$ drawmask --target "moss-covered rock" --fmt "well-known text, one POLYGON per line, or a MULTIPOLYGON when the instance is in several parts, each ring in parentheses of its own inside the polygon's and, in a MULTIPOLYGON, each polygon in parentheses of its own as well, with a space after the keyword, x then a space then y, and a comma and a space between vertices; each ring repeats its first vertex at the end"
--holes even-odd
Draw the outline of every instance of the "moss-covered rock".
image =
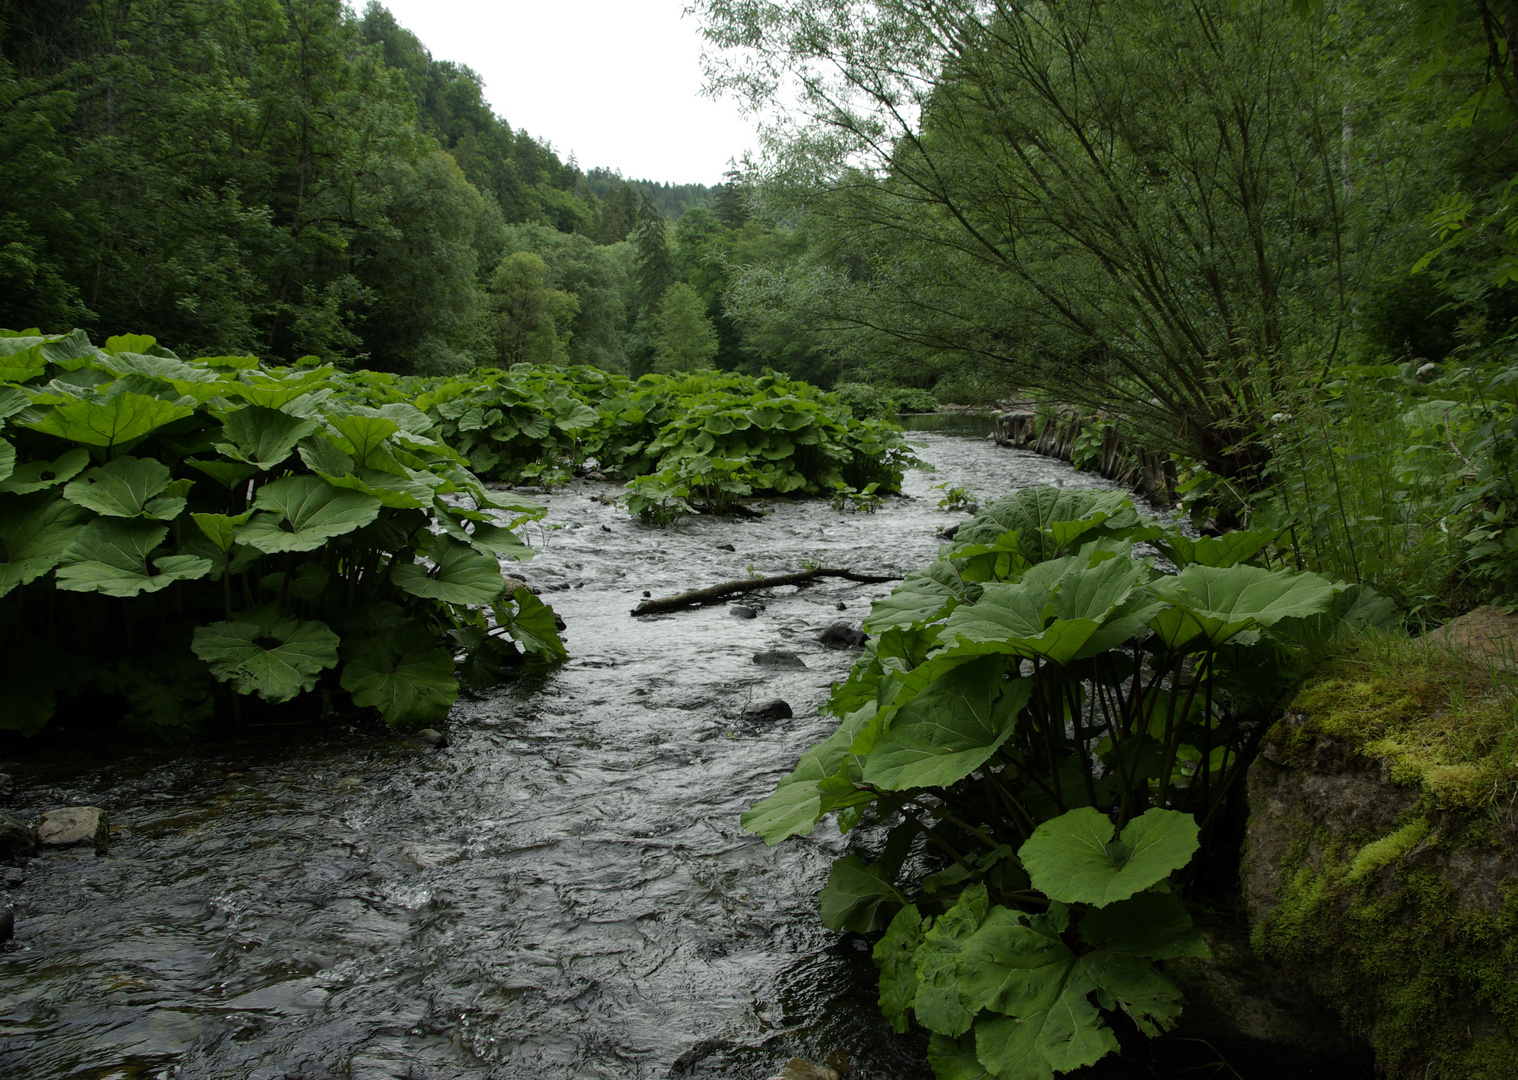
POLYGON ((1457 1080, 1518 1080, 1518 706, 1503 673, 1482 656, 1420 643, 1367 642, 1330 664, 1302 690, 1285 717, 1270 730, 1249 776, 1250 819, 1244 876, 1255 949, 1316 990, 1338 1010, 1350 1030, 1369 1039, 1388 1077, 1457 1080))

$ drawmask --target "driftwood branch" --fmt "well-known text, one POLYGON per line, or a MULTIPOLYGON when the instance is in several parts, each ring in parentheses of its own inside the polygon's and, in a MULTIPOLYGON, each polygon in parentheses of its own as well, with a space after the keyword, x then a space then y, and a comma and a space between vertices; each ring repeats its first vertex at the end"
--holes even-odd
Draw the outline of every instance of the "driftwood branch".
POLYGON ((689 607, 719 603, 729 597, 767 588, 791 585, 805 585, 824 577, 840 578, 863 583, 881 583, 897 581, 899 577, 862 574, 843 569, 827 568, 815 568, 790 574, 742 579, 682 593, 667 598, 646 600, 630 613, 635 616, 681 610, 689 607))

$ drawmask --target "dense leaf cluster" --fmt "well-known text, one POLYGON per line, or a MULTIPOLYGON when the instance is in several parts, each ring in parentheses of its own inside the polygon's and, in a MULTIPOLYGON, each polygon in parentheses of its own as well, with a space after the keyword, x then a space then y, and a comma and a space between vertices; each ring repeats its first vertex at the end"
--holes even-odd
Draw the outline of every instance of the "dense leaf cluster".
POLYGON ((1179 996, 1149 967, 1151 962, 1201 948, 1174 896, 1145 892, 1185 865, 1232 796, 1301 653, 1341 619, 1385 616, 1375 597, 1314 575, 1247 564, 1273 540, 1269 532, 1196 539, 1138 515, 1123 493, 1032 488, 992 503, 962 528, 937 560, 875 604, 864 626, 875 636, 827 707, 841 721, 835 734, 803 754, 794 772, 744 816, 744 826, 772 843, 809 832, 831 812, 847 832, 872 812, 895 823, 882 855, 869 865, 853 854, 838 861, 822 895, 823 919, 835 929, 871 932, 891 927, 880 948, 883 1008, 904 1031, 908 1006, 935 1033, 934 1060, 941 1076, 1042 1077, 1088 1063, 1115 1046, 1096 1009, 1123 1008, 1146 1033, 1168 1027, 1179 1013, 1179 996), (947 867, 909 884, 902 869, 918 838, 947 867), (983 1008, 1004 1018, 975 1021, 983 1008))
POLYGON ((345 693, 358 706, 378 708, 390 724, 410 725, 443 717, 464 683, 485 687, 528 657, 554 662, 564 655, 551 611, 523 586, 512 589, 497 560, 531 556, 512 528, 542 515, 542 508, 491 496, 456 451, 433 437, 433 422, 412 404, 356 404, 337 391, 343 377, 328 366, 263 367, 250 357, 226 356, 184 361, 146 336, 114 337, 97 349, 77 330, 64 338, 6 332, 0 338, 0 628, 9 668, 0 686, 0 727, 30 735, 46 725, 64 695, 96 694, 125 700, 127 719, 156 728, 184 727, 212 715, 220 681, 235 694, 281 704, 313 691, 345 693))
POLYGON ((602 472, 630 480, 627 504, 635 514, 660 519, 700 510, 721 510, 749 495, 826 495, 871 489, 883 494, 898 492, 905 468, 922 466, 893 422, 853 418, 838 401, 808 384, 771 373, 756 377, 711 371, 666 375, 650 374, 636 380, 584 366, 565 369, 524 364, 449 378, 398 377, 376 372, 358 372, 347 383, 365 402, 413 402, 437 423, 438 438, 463 453, 477 473, 510 481, 558 482, 577 466, 593 461, 602 472))

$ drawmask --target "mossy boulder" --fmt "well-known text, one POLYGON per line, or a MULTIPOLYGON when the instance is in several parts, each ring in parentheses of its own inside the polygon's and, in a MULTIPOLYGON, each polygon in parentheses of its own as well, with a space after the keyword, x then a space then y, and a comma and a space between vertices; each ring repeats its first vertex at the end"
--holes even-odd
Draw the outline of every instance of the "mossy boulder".
POLYGON ((1244 879, 1254 947, 1261 956, 1282 966, 1336 1008, 1350 1031, 1371 1041, 1380 1069, 1393 1080, 1518 1080, 1518 707, 1510 675, 1480 652, 1429 642, 1366 640, 1331 662, 1303 688, 1283 719, 1269 731, 1249 775, 1250 822, 1245 853, 1244 879))

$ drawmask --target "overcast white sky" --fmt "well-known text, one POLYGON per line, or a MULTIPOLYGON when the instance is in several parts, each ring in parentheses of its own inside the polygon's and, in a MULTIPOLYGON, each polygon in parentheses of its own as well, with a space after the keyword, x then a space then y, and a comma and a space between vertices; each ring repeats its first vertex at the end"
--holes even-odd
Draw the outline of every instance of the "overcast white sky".
MULTIPOLYGON (((575 0, 570 4, 539 0, 381 0, 403 26, 415 33, 436 59, 464 63, 482 75, 488 102, 511 126, 550 142, 563 160, 572 154, 583 169, 601 166, 618 170, 626 177, 658 181, 716 184, 729 164, 756 144, 753 125, 740 119, 734 102, 701 97, 701 41, 695 17, 681 17, 685 0, 575 0)), ((355 9, 362 11, 363 0, 352 0, 355 9)))

